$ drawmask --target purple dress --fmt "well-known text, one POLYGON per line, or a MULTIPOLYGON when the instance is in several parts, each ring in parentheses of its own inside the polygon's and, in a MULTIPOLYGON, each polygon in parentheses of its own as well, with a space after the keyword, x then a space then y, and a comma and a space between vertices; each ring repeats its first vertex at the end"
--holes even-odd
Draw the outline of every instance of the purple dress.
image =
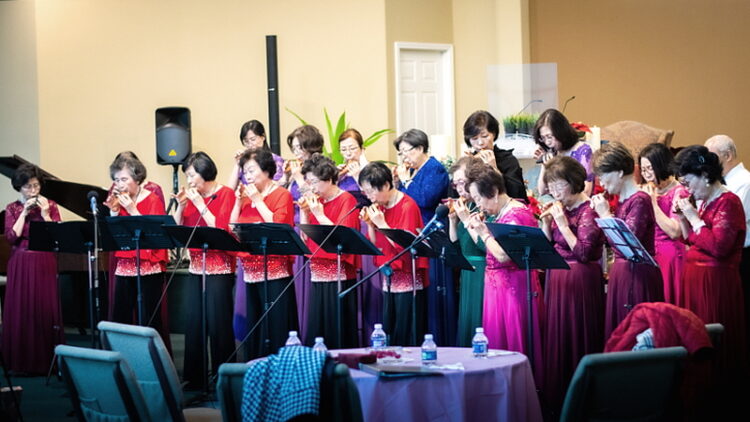
MULTIPOLYGON (((489 341, 489 348, 514 351, 527 354, 527 318, 526 271, 518 268, 512 261, 500 262, 487 250, 486 260, 483 315, 483 327, 489 341)), ((532 303, 534 364, 535 378, 538 381, 543 379, 542 338, 542 321, 545 315, 540 286, 536 272, 531 273, 531 286, 535 296, 532 303)), ((531 211, 526 207, 517 207, 509 210, 495 222, 500 223, 537 227, 537 221, 531 211)))
POLYGON ((601 257, 605 238, 602 231, 595 222, 596 213, 590 206, 590 202, 586 201, 574 209, 564 210, 570 228, 577 238, 576 246, 572 251, 556 223, 552 222, 552 235, 555 249, 566 261, 571 268, 567 270, 559 269, 549 271, 545 289, 545 301, 547 317, 545 327, 545 374, 544 389, 548 403, 557 410, 561 408, 568 385, 582 357, 587 354, 601 352, 603 348, 604 301, 605 297, 602 270, 598 261, 601 257))
MULTIPOLYGON (((658 302, 663 301, 663 283, 659 268, 643 263, 634 263, 629 261, 615 249, 615 261, 610 269, 605 316, 605 341, 633 307, 642 302, 658 302)), ((619 204, 614 216, 624 221, 649 254, 654 255, 654 232, 655 221, 654 212, 649 195, 641 190, 619 204)))
POLYGON ((578 148, 570 152, 570 157, 575 159, 583 166, 586 171, 587 176, 585 181, 593 182, 595 174, 593 173, 592 158, 593 153, 591 147, 585 143, 578 148))
MULTIPOLYGON (((681 280, 686 251, 686 245, 679 239, 671 239, 656 223, 655 228, 655 249, 656 253, 654 257, 661 270, 664 288, 664 301, 684 308, 683 288, 681 280)), ((680 184, 675 184, 677 185, 657 199, 657 204, 664 214, 671 218, 675 218, 676 216, 672 209, 672 205, 675 195, 681 198, 689 196, 689 192, 680 184)))
MULTIPOLYGON (((53 359, 55 345, 65 342, 58 291, 56 254, 49 252, 28 251, 30 221, 43 221, 40 208, 32 209, 27 216, 21 236, 17 236, 12 228, 20 216, 24 206, 19 200, 6 206, 5 224, 4 231, 6 238, 12 247, 7 270, 7 283, 3 314, 2 353, 9 370, 33 374, 46 374, 53 359)), ((53 221, 61 221, 57 204, 50 200, 50 216, 53 221)))

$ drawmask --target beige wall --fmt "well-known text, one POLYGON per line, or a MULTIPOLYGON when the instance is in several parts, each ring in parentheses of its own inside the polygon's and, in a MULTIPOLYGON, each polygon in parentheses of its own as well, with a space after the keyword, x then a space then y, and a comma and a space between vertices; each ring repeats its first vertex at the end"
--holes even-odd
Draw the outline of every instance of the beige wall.
MULTIPOLYGON (((385 37, 387 73, 387 89, 388 105, 389 127, 395 130, 396 126, 395 85, 395 42, 406 42, 429 43, 451 44, 453 40, 452 4, 451 0, 385 0, 386 32, 385 37)), ((396 162, 396 150, 391 146, 389 152, 389 160, 396 162)), ((390 137, 391 141, 400 134, 395 133, 390 137)))
POLYGON ((750 162, 750 145, 748 141, 745 115, 750 87, 747 70, 750 66, 750 50, 747 45, 750 35, 750 2, 739 0, 664 0, 660 1, 638 0, 606 2, 591 0, 558 1, 530 0, 531 56, 533 62, 558 62, 559 98, 576 95, 577 99, 569 104, 566 114, 572 119, 602 126, 621 120, 637 120, 657 127, 675 129, 674 144, 679 145, 701 143, 714 133, 725 133, 733 137, 738 144, 742 160, 750 162))
MULTIPOLYGON (((37 108, 37 92, 35 34, 35 4, 31 1, 0 1, 0 51, 2 55, 0 62, 0 156, 18 155, 32 162, 38 162, 40 153, 39 146, 39 124, 37 108)), ((0 176, 0 207, 16 199, 19 194, 11 187, 9 179, 0 176)))
MULTIPOLYGON (((116 153, 127 148, 137 153, 147 165, 150 178, 170 190, 172 168, 155 165, 154 112, 157 107, 177 105, 192 109, 193 150, 205 150, 218 161, 220 181, 226 180, 234 150, 240 147, 238 136, 240 124, 253 117, 267 123, 265 34, 278 35, 282 143, 298 122, 284 107, 292 109, 325 132, 323 108, 336 115, 346 110, 350 124, 367 134, 388 125, 386 90, 384 2, 363 0, 342 2, 334 0, 310 1, 266 1, 180 1, 48 0, 36 3, 36 15, 41 163, 62 178, 100 185, 108 185, 107 167, 116 153)), ((386 142, 374 146, 369 153, 376 158, 385 156, 386 142)), ((285 145, 281 152, 289 155, 285 145)))
MULTIPOLYGON (((455 53, 456 127, 457 131, 456 138, 459 143, 463 143, 462 129, 465 119, 473 112, 480 109, 488 109, 487 67, 491 65, 528 63, 529 57, 528 0, 455 0, 452 5, 455 53)), ((504 116, 496 116, 499 120, 504 116)))

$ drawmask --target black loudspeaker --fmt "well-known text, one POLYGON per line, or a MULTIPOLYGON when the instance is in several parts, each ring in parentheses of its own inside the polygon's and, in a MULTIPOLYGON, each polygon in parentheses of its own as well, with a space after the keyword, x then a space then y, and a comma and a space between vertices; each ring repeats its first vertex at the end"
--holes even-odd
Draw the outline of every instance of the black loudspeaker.
POLYGON ((190 110, 185 107, 165 107, 163 108, 158 108, 155 113, 156 135, 156 143, 157 163, 161 165, 174 165, 181 164, 191 153, 191 125, 190 110))

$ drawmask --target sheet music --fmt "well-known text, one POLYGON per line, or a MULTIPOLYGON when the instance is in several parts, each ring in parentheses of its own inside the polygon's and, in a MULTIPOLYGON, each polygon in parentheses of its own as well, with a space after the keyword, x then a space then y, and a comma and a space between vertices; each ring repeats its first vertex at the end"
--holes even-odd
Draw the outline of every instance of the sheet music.
POLYGON ((611 245, 617 249, 626 259, 641 263, 646 263, 658 267, 658 265, 650 254, 646 250, 638 239, 632 232, 623 220, 616 218, 597 218, 595 220, 599 227, 602 229, 609 240, 611 245))

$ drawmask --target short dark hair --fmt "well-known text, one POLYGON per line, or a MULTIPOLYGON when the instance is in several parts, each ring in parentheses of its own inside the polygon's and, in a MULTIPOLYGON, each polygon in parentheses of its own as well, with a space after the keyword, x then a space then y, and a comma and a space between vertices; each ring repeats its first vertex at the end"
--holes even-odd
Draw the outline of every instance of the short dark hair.
POLYGON ((714 153, 709 151, 705 146, 699 145, 693 145, 685 148, 678 153, 674 161, 674 170, 677 175, 681 177, 690 174, 698 176, 704 176, 710 184, 718 180, 724 185, 724 180, 722 176, 723 168, 718 156, 714 153))
MULTIPOLYGON (((241 128, 239 136, 240 142, 244 144, 244 139, 249 131, 253 132, 257 136, 263 136, 265 139, 265 130, 264 126, 260 121, 256 120, 251 120, 244 123, 241 128)), ((263 148, 269 148, 268 145, 267 140, 264 139, 263 148)))
POLYGON ((593 167, 596 174, 600 175, 606 173, 617 171, 622 171, 624 175, 629 175, 633 173, 634 169, 634 159, 632 154, 626 146, 619 142, 609 142, 602 145, 600 149, 595 152, 593 159, 593 167))
POLYGON ((361 170, 358 179, 360 185, 367 183, 375 189, 380 190, 387 184, 389 189, 393 189, 393 178, 391 170, 384 164, 380 162, 370 162, 361 170))
POLYGON ((467 181, 467 188, 473 184, 475 184, 480 195, 485 198, 491 198, 497 195, 506 193, 504 178, 498 171, 482 162, 468 167, 466 171, 467 181))
POLYGON ((360 132, 353 128, 349 128, 342 133, 339 137, 338 141, 340 142, 350 138, 354 139, 358 144, 360 148, 363 148, 364 142, 363 138, 360 132))
POLYGON ((559 111, 555 109, 547 109, 541 114, 536 123, 533 130, 533 136, 536 142, 546 150, 547 148, 544 142, 541 138, 540 130, 545 126, 549 128, 555 138, 561 143, 561 147, 563 151, 569 150, 578 142, 579 138, 578 134, 575 129, 571 126, 567 118, 559 111))
POLYGON ((318 180, 325 181, 330 181, 335 184, 338 179, 338 170, 335 163, 329 158, 321 154, 317 153, 312 155, 309 159, 304 162, 301 168, 301 173, 304 175, 311 172, 318 180))
POLYGON ((553 181, 558 180, 566 181, 571 187, 572 193, 576 194, 582 192, 585 187, 585 183, 587 176, 586 170, 577 160, 567 156, 556 156, 545 164, 544 182, 548 184, 553 181))
POLYGON ((11 179, 12 186, 16 191, 20 191, 22 187, 28 183, 30 179, 36 178, 42 187, 44 183, 44 179, 41 170, 36 166, 32 164, 21 164, 15 171, 11 179))
POLYGON ((184 173, 190 166, 206 181, 214 181, 217 175, 217 168, 213 160, 205 152, 199 151, 188 156, 184 161, 182 165, 182 169, 184 173))
POLYGON ((413 148, 420 147, 423 153, 428 152, 429 148, 429 142, 427 134, 421 130, 417 129, 411 129, 401 134, 397 139, 393 141, 394 147, 398 150, 401 143, 404 142, 408 144, 413 148))
POLYGON ((239 167, 242 169, 248 161, 253 160, 257 163, 261 170, 267 174, 269 178, 273 178, 277 171, 277 166, 272 153, 268 149, 251 149, 247 150, 240 156, 239 163, 239 167))
POLYGON ((492 114, 484 110, 480 110, 474 112, 468 117, 463 126, 463 132, 464 140, 467 146, 471 147, 470 139, 478 135, 483 128, 494 135, 495 140, 497 140, 499 133, 499 122, 492 114))
POLYGON ((122 170, 128 170, 135 181, 140 184, 147 178, 147 170, 140 160, 133 154, 128 151, 118 154, 112 163, 109 168, 110 176, 113 181, 115 177, 115 173, 122 170))
POLYGON ((663 181, 669 178, 672 174, 673 168, 674 156, 670 150, 665 144, 659 143, 651 143, 644 147, 639 154, 639 163, 644 158, 650 162, 652 168, 657 182, 663 181))
POLYGON ((311 155, 315 153, 322 153, 323 151, 324 140, 322 135, 316 127, 311 125, 305 125, 297 128, 288 135, 287 139, 287 143, 290 149, 293 149, 292 144, 294 138, 297 138, 302 149, 311 155))

